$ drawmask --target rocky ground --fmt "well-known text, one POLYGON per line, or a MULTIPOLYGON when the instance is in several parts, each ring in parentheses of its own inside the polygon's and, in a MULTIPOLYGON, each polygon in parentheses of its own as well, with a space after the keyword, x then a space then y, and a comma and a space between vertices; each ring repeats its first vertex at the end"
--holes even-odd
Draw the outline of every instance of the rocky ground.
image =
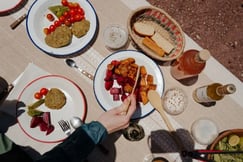
POLYGON ((215 58, 237 77, 243 82, 243 0, 147 0, 148 2, 157 7, 161 8, 173 17, 181 26, 184 32, 188 35, 195 41, 203 48, 208 49, 215 58))

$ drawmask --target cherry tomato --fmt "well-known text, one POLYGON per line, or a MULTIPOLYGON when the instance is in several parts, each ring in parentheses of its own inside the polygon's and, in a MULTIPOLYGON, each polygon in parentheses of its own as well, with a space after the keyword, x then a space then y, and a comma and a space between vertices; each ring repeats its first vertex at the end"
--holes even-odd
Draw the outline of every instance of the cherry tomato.
POLYGON ((82 8, 78 8, 77 11, 78 14, 84 15, 84 10, 82 8))
POLYGON ((63 6, 68 6, 69 3, 68 0, 62 0, 61 2, 63 6))
POLYGON ((71 16, 75 16, 76 12, 75 13, 75 9, 70 9, 69 13, 71 16))
POLYGON ((36 92, 34 95, 35 98, 37 99, 41 99, 43 96, 40 92, 36 92))
POLYGON ((70 19, 66 19, 64 23, 66 23, 64 24, 69 27, 73 24, 71 24, 71 20, 70 19))
POLYGON ((75 22, 75 17, 73 16, 71 17, 70 18, 70 22, 73 23, 75 22))
POLYGON ((65 21, 65 17, 64 16, 60 16, 59 19, 59 21, 63 24, 65 21))
POLYGON ((46 35, 50 34, 50 32, 48 28, 44 28, 43 31, 46 35))
POLYGON ((54 21, 54 16, 51 14, 47 14, 47 16, 46 16, 49 21, 54 21))
POLYGON ((41 88, 40 90, 40 94, 44 96, 48 93, 49 90, 46 88, 41 88))
POLYGON ((79 14, 77 14, 77 16, 76 14, 74 18, 76 22, 79 21, 81 21, 83 18, 83 16, 79 14))
POLYGON ((50 25, 48 29, 49 29, 50 33, 51 32, 55 31, 56 27, 54 25, 50 25))
POLYGON ((70 16, 69 12, 67 11, 65 12, 64 12, 62 16, 66 17, 64 18, 69 18, 70 16))
POLYGON ((61 26, 62 22, 61 24, 60 20, 56 20, 55 22, 54 20, 54 26, 57 27, 61 26))

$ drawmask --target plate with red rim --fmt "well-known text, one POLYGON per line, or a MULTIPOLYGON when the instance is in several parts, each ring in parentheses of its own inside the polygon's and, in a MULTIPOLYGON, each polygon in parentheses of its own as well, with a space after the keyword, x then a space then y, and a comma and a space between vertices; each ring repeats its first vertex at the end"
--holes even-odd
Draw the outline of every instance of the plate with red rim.
MULTIPOLYGON (((132 50, 122 50, 117 52, 116 52, 106 57, 100 64, 97 69, 95 73, 93 86, 94 92, 96 99, 102 108, 106 111, 118 106, 123 102, 121 101, 113 101, 113 98, 111 94, 110 96, 110 92, 105 89, 105 84, 104 79, 106 74, 106 70, 107 66, 111 61, 116 60, 121 60, 130 57, 135 59, 135 63, 139 65, 140 66, 144 65, 146 69, 148 74, 151 74, 154 78, 154 83, 157 85, 156 90, 159 94, 161 97, 164 90, 164 78, 162 73, 158 65, 151 59, 147 56, 140 52, 132 50)), ((136 110, 133 116, 132 115, 132 119, 137 119, 142 118, 148 115, 155 110, 154 109, 153 107, 149 102, 145 105, 144 105, 140 102, 139 102, 136 110)))
POLYGON ((54 143, 62 141, 67 137, 58 124, 61 119, 69 121, 73 116, 79 116, 84 122, 86 115, 86 101, 83 93, 79 86, 72 81, 62 76, 58 75, 47 75, 37 78, 34 80, 27 84, 20 94, 18 98, 18 102, 24 103, 25 106, 17 109, 24 112, 16 118, 19 125, 26 135, 37 141, 41 142, 50 143, 54 143), (46 136, 46 132, 42 132, 38 126, 34 128, 30 128, 30 123, 32 118, 27 113, 28 109, 27 106, 37 101, 34 97, 35 93, 40 91, 42 87, 49 89, 53 88, 57 88, 61 90, 65 94, 66 98, 66 103, 61 109, 57 110, 49 109, 43 104, 36 109, 45 112, 50 112, 51 116, 51 123, 55 128, 53 132, 46 136))
POLYGON ((3 2, 1 2, 0 9, 0 15, 7 15, 11 13, 16 9, 19 8, 22 3, 25 3, 26 0, 6 0, 3 2))
MULTIPOLYGON (((85 13, 85 19, 89 21, 90 23, 90 27, 89 31, 85 35, 80 38, 77 38, 73 35, 72 40, 70 44, 66 46, 58 48, 54 48, 49 46, 45 43, 45 34, 43 30, 44 28, 48 27, 54 23, 47 20, 46 16, 47 14, 52 12, 47 8, 52 6, 61 5, 61 0, 38 0, 34 2, 30 8, 27 16, 26 27, 28 35, 33 44, 39 49, 52 56, 59 57, 69 56, 70 55, 77 54, 83 50, 91 43, 92 43, 95 38, 97 34, 98 24, 98 18, 95 10, 90 2, 86 0, 69 0, 69 2, 77 2, 84 11, 85 13)), ((57 20, 56 16, 54 20, 57 20)))

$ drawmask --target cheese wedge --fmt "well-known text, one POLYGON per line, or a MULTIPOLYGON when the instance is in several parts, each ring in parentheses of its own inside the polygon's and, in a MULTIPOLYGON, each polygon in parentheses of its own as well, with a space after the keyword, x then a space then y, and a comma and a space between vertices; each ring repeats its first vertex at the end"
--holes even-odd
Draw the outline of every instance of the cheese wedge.
POLYGON ((144 37, 146 38, 143 38, 142 43, 158 55, 162 57, 163 55, 164 57, 165 51, 156 44, 153 40, 148 37, 144 37))
POLYGON ((174 48, 174 46, 168 41, 164 38, 158 33, 156 32, 151 38, 158 46, 162 48, 165 52, 169 54, 174 48))

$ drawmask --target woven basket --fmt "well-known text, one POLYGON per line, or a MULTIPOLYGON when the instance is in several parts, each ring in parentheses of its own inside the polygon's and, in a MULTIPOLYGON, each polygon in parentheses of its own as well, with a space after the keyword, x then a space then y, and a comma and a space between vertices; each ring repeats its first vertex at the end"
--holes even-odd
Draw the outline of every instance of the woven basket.
POLYGON ((147 7, 141 7, 136 10, 130 14, 128 20, 127 24, 128 26, 128 30, 130 37, 137 47, 147 54, 149 56, 157 60, 164 61, 170 61, 175 59, 180 56, 183 52, 184 51, 185 41, 184 34, 181 28, 177 22, 169 15, 164 11, 163 10, 156 7, 150 7, 145 6, 147 7), (157 32, 171 43, 173 44, 175 48, 168 54, 167 54, 162 57, 158 55, 148 48, 142 44, 142 39, 144 38, 135 33, 133 29, 133 24, 138 21, 141 21, 145 23, 149 24, 153 26, 156 32, 157 32))

